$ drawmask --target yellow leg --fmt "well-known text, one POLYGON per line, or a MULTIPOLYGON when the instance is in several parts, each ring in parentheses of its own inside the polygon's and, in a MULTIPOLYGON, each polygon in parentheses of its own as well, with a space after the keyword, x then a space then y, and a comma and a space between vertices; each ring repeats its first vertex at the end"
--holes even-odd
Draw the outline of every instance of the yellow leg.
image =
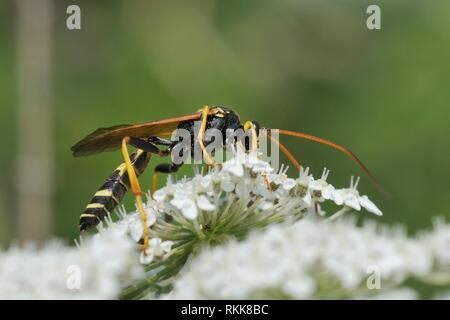
POLYGON ((146 255, 146 250, 148 247, 148 233, 147 216, 143 207, 143 204, 141 196, 141 189, 133 166, 131 162, 127 147, 127 145, 129 142, 129 137, 125 137, 122 141, 122 153, 125 163, 129 178, 132 191, 134 195, 137 205, 140 217, 143 223, 143 238, 144 242, 143 245, 144 255, 146 255))
POLYGON ((252 135, 252 140, 251 147, 253 152, 257 150, 257 135, 256 130, 254 125, 251 121, 247 121, 244 125, 244 132, 247 132, 250 128, 252 135))
POLYGON ((207 152, 203 141, 206 128, 208 113, 209 115, 209 108, 210 107, 206 106, 202 109, 202 121, 201 125, 197 139, 203 154, 208 164, 209 165, 213 166, 214 162, 210 156, 207 152))
MULTIPOLYGON (((258 147, 257 133, 254 125, 251 121, 247 121, 244 125, 244 132, 246 132, 249 130, 251 130, 252 135, 250 136, 252 137, 251 150, 252 152, 256 152, 258 147)), ((267 189, 271 191, 272 191, 272 188, 269 181, 267 174, 263 173, 262 174, 262 175, 266 184, 267 189)))
POLYGON ((158 173, 155 171, 154 171, 152 176, 151 193, 152 199, 153 197, 153 196, 157 188, 158 177, 158 173))

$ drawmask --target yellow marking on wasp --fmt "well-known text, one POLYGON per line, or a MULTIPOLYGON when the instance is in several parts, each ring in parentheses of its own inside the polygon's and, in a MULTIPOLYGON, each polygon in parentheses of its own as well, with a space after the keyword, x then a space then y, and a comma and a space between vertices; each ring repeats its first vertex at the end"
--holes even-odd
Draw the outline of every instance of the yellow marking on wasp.
POLYGON ((230 113, 219 107, 210 107, 206 106, 202 108, 197 110, 196 112, 203 113, 205 109, 205 107, 208 107, 208 115, 210 115, 225 114, 230 113))
POLYGON ((104 189, 102 190, 100 190, 96 192, 94 196, 98 196, 111 197, 112 195, 112 190, 104 189))
POLYGON ((217 117, 221 118, 225 117, 225 115, 227 112, 223 109, 219 107, 216 107, 212 109, 212 115, 216 116, 217 117))
POLYGON ((80 215, 80 218, 98 218, 97 216, 93 214, 88 214, 84 213, 80 215))
POLYGON ((86 209, 91 208, 104 208, 104 204, 95 203, 91 203, 87 205, 86 209))
MULTIPOLYGON (((127 171, 127 167, 126 163, 123 163, 117 167, 115 171, 119 171, 119 176, 122 177, 127 171)), ((139 149, 136 153, 136 156, 134 160, 132 162, 130 159, 133 168, 136 170, 134 171, 138 173, 136 174, 141 174, 134 165, 134 164, 136 160, 141 154, 145 152, 145 151, 139 149)), ((119 179, 118 183, 119 182, 126 190, 128 190, 128 186, 127 185, 123 183, 123 181, 119 179)), ((120 202, 115 199, 113 200, 118 203, 120 202)))
POLYGON ((94 196, 97 196, 110 197, 117 203, 115 204, 119 204, 119 202, 115 196, 113 194, 112 190, 108 189, 104 189, 96 192, 94 196))
POLYGON ((127 164, 123 163, 117 167, 116 170, 117 171, 119 171, 119 174, 122 175, 126 172, 126 165, 127 164))
POLYGON ((136 151, 136 155, 135 160, 143 153, 145 152, 141 149, 139 149, 136 151))

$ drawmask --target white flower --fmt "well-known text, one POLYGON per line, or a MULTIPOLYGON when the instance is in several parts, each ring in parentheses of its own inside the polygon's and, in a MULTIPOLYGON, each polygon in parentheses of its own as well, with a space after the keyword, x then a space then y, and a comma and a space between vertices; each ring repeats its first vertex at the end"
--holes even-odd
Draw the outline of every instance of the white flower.
POLYGON ((444 221, 438 220, 433 222, 434 228, 434 232, 427 234, 422 236, 423 240, 427 243, 430 250, 434 250, 433 254, 436 258, 437 262, 439 266, 444 268, 450 266, 450 224, 445 224, 444 221))
POLYGON ((158 202, 161 202, 165 200, 168 196, 173 194, 176 191, 177 187, 177 186, 172 183, 171 180, 170 175, 167 181, 167 185, 166 186, 155 191, 153 195, 153 199, 158 202))
POLYGON ((244 169, 242 163, 235 158, 234 158, 223 163, 222 171, 230 173, 237 177, 242 177, 244 174, 244 169))
POLYGON ((309 175, 309 168, 303 169, 303 167, 300 168, 299 177, 295 181, 296 184, 295 187, 294 195, 301 198, 307 208, 312 206, 312 198, 311 193, 310 184, 314 179, 312 175, 309 175))
MULTIPOLYGON (((142 238, 143 234, 143 222, 139 215, 134 214, 136 215, 130 215, 125 218, 127 222, 128 226, 128 230, 130 234, 132 239, 136 242, 137 242, 142 238)), ((155 224, 156 220, 156 216, 157 214, 154 210, 149 208, 145 208, 147 215, 147 227, 150 227, 155 224)))
POLYGON ((305 169, 304 170, 302 166, 300 169, 299 176, 300 177, 296 179, 296 182, 298 186, 303 187, 304 190, 308 190, 309 188, 310 183, 314 180, 312 175, 309 174, 309 167, 308 167, 305 169))
POLYGON ((167 258, 171 251, 171 246, 172 248, 173 242, 171 241, 163 241, 159 238, 151 238, 149 242, 149 246, 145 252, 141 252, 140 258, 140 262, 143 264, 148 264, 152 262, 155 257, 163 258, 167 258))
POLYGON ((201 195, 198 197, 196 202, 199 209, 206 211, 212 211, 216 208, 215 207, 209 200, 205 195, 201 195))
POLYGON ((250 169, 255 173, 266 174, 273 172, 273 168, 270 165, 270 164, 265 161, 261 160, 258 153, 256 152, 249 152, 249 154, 245 157, 245 161, 243 162, 244 166, 250 169))
POLYGON ((215 207, 209 200, 205 195, 199 195, 195 193, 188 194, 180 190, 174 193, 174 197, 170 203, 180 210, 186 218, 190 219, 194 219, 197 217, 199 209, 206 211, 211 211, 215 209, 215 207))
POLYGON ((260 159, 260 154, 256 151, 251 151, 248 153, 241 147, 238 145, 234 151, 233 151, 235 156, 234 158, 225 162, 224 164, 224 168, 233 167, 240 172, 241 169, 239 168, 238 164, 254 173, 267 174, 273 172, 273 168, 267 162, 260 159), (228 164, 229 161, 232 164, 228 164))
MULTIPOLYGON (((327 181, 330 171, 325 168, 320 178, 316 180, 309 173, 309 168, 301 168, 298 179, 290 178, 287 174, 288 167, 282 166, 279 172, 274 172, 268 163, 260 159, 255 152, 246 153, 242 148, 238 147, 234 151, 234 157, 204 175, 196 174, 192 179, 185 178, 175 183, 169 180, 167 186, 155 192, 153 197, 155 202, 151 205, 156 210, 173 216, 179 213, 191 220, 197 219, 200 211, 208 212, 217 211, 226 204, 225 194, 234 193, 239 199, 248 204, 265 202, 265 205, 258 205, 258 209, 263 208, 275 208, 275 204, 286 208, 285 212, 289 212, 293 215, 302 210, 305 214, 313 214, 326 215, 319 203, 330 201, 339 206, 350 208, 360 211, 361 207, 380 216, 381 212, 366 196, 360 196, 356 188, 358 183, 351 182, 350 188, 337 189, 327 181)), ((347 210, 341 210, 336 211, 341 215, 347 210)))
POLYGON ((399 288, 383 290, 378 294, 373 295, 375 296, 371 296, 363 297, 364 298, 374 300, 414 300, 418 299, 418 294, 414 290, 410 288, 405 287, 403 288, 399 288))
POLYGON ((144 253, 139 250, 144 232, 143 224, 138 212, 127 214, 122 208, 119 222, 113 223, 107 218, 106 227, 100 225, 99 233, 85 241, 78 249, 52 244, 41 250, 14 248, 5 253, 0 253, 0 298, 113 298, 138 275, 147 286, 153 280, 155 287, 168 286, 186 259, 188 263, 175 279, 173 291, 164 298, 191 299, 241 299, 283 297, 299 299, 309 298, 414 297, 408 290, 399 290, 411 276, 441 284, 450 279, 450 226, 441 222, 437 223, 433 231, 416 238, 408 238, 404 230, 382 228, 371 222, 358 228, 352 220, 336 219, 352 209, 359 211, 363 208, 381 216, 381 212, 366 195, 360 196, 357 187, 359 180, 352 181, 349 188, 337 189, 327 181, 329 172, 326 168, 318 180, 301 168, 298 179, 289 178, 286 166, 276 172, 254 152, 246 153, 238 147, 234 158, 208 172, 174 182, 169 178, 166 186, 156 191, 145 205, 149 238, 148 247, 144 253), (67 265, 79 265, 83 274, 82 291, 69 292, 65 286, 67 265), (380 269, 384 292, 369 291, 366 286, 368 266, 375 266, 380 269), (325 219, 321 206, 325 202, 339 207, 335 214, 325 219), (145 279, 138 261, 147 265, 145 279), (206 243, 215 243, 216 247, 209 247, 206 243), (165 276, 156 281, 159 273, 165 276), (248 233, 259 228, 259 232, 248 233))
POLYGON ((352 176, 350 184, 350 187, 344 189, 336 190, 336 193, 342 197, 345 206, 352 208, 358 211, 360 211, 362 207, 368 211, 377 215, 381 216, 382 214, 381 210, 371 201, 369 199, 366 195, 360 196, 357 188, 359 181, 358 177, 354 183, 352 176))
POLYGON ((220 186, 222 190, 226 192, 230 192, 234 191, 235 187, 235 183, 233 182, 229 176, 226 176, 224 175, 220 183, 220 186))
POLYGON ((366 224, 359 229, 352 220, 338 220, 331 223, 322 223, 317 219, 302 219, 293 224, 287 223, 270 226, 263 231, 253 233, 246 240, 239 242, 234 240, 223 246, 205 249, 183 270, 174 283, 174 290, 162 298, 167 299, 227 299, 272 298, 271 294, 279 292, 283 296, 295 299, 313 299, 322 297, 337 298, 344 296, 352 298, 389 298, 412 299, 417 297, 414 290, 403 286, 407 278, 430 276, 436 272, 450 274, 450 265, 443 266, 436 262, 438 257, 448 250, 445 242, 429 240, 440 236, 441 230, 449 230, 450 226, 441 224, 433 231, 419 238, 408 238, 405 232, 393 228, 381 227, 372 223, 366 224), (372 269, 378 270, 382 286, 380 290, 370 290, 366 285, 372 269))
POLYGON ((198 214, 198 210, 195 201, 188 195, 182 192, 183 191, 179 191, 174 194, 174 198, 169 202, 184 213, 182 214, 186 217, 190 219, 194 219, 196 218, 198 214))
POLYGON ((279 173, 269 175, 269 180, 273 183, 282 187, 283 190, 288 191, 295 187, 297 182, 293 179, 288 177, 286 173, 288 169, 288 167, 284 168, 283 164, 280 169, 279 173))
POLYGON ((382 215, 382 213, 380 209, 365 195, 359 197, 359 201, 360 205, 368 211, 380 216, 382 215))
POLYGON ((325 200, 331 200, 338 205, 342 205, 343 200, 339 193, 337 193, 334 187, 326 181, 330 172, 330 171, 324 168, 321 178, 317 180, 312 179, 309 183, 309 187, 312 192, 312 196, 317 198, 321 203, 325 200))
POLYGON ((121 226, 115 224, 105 229, 101 229, 97 235, 83 241, 79 248, 66 246, 59 242, 51 242, 39 249, 31 245, 20 248, 15 246, 4 252, 0 252, 0 299, 113 299, 117 298, 122 288, 143 275, 143 271, 138 262, 135 243, 128 237, 121 226))

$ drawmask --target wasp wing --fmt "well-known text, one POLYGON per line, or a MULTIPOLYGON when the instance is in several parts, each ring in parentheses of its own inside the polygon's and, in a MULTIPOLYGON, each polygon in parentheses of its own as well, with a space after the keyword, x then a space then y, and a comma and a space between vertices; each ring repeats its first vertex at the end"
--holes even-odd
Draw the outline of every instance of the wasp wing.
POLYGON ((158 121, 151 121, 135 124, 123 125, 119 125, 106 128, 99 128, 71 147, 71 151, 73 151, 73 156, 79 157, 116 149, 120 146, 123 138, 127 137, 146 138, 151 136, 166 135, 170 134, 182 121, 197 120, 201 117, 201 113, 194 113, 194 114, 166 119, 158 121))

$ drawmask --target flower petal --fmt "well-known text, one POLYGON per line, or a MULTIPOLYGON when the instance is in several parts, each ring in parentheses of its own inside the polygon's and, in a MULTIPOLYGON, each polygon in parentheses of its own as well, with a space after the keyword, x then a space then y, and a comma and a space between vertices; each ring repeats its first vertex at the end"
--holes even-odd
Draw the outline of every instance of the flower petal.
POLYGON ((144 252, 141 252, 139 259, 141 264, 145 264, 145 265, 150 263, 152 262, 154 257, 153 255, 148 253, 149 252, 145 252, 147 253, 145 256, 144 252))
POLYGON ((170 202, 172 205, 181 210, 184 207, 185 203, 188 199, 183 195, 179 193, 176 193, 175 196, 170 202))
POLYGON ((244 171, 243 167, 241 163, 234 159, 229 161, 228 161, 223 164, 223 170, 226 172, 228 172, 238 177, 242 177, 244 175, 244 171))
POLYGON ((164 200, 166 197, 167 192, 166 188, 162 188, 155 191, 155 193, 153 195, 153 199, 157 201, 164 201, 164 200))
POLYGON ((335 189, 333 189, 332 196, 332 198, 335 204, 340 206, 341 205, 344 203, 344 199, 340 191, 335 189))
POLYGON ((151 238, 149 242, 149 249, 148 247, 149 254, 153 255, 154 256, 159 257, 163 255, 164 251, 161 245, 162 244, 162 240, 159 238, 151 238))
POLYGON ((345 200, 345 205, 358 211, 362 210, 361 209, 361 207, 357 197, 355 196, 347 196, 345 200))
POLYGON ((330 185, 325 185, 327 186, 324 186, 321 192, 322 197, 327 200, 331 200, 333 198, 334 188, 334 187, 330 185))
POLYGON ((146 208, 147 220, 147 226, 149 227, 155 224, 157 219, 155 211, 148 208, 146 208))
POLYGON ((184 204, 180 209, 182 213, 186 218, 191 219, 195 219, 198 215, 198 210, 196 205, 194 201, 190 199, 185 199, 184 204))
POLYGON ((306 205, 307 207, 311 207, 312 203, 312 197, 310 193, 309 192, 305 194, 306 195, 302 197, 302 199, 306 205))
POLYGON ((163 242, 162 242, 161 246, 165 253, 170 252, 172 245, 174 244, 173 241, 165 241, 163 242))
POLYGON ((226 179, 224 178, 221 182, 221 187, 223 191, 228 192, 232 192, 235 188, 235 184, 230 180, 232 179, 226 179))
POLYGON ((206 211, 212 211, 216 208, 215 207, 209 200, 205 195, 202 195, 197 198, 197 205, 199 209, 206 211))
POLYGON ((135 242, 137 242, 142 238, 143 234, 143 225, 141 220, 137 217, 130 221, 128 226, 130 234, 132 238, 135 242))
POLYGON ((295 188, 296 182, 294 179, 288 178, 284 181, 283 186, 283 188, 288 191, 289 190, 291 190, 294 186, 295 188))
POLYGON ((373 213, 379 216, 382 216, 382 213, 380 209, 365 195, 359 198, 359 201, 360 205, 368 211, 373 213))

